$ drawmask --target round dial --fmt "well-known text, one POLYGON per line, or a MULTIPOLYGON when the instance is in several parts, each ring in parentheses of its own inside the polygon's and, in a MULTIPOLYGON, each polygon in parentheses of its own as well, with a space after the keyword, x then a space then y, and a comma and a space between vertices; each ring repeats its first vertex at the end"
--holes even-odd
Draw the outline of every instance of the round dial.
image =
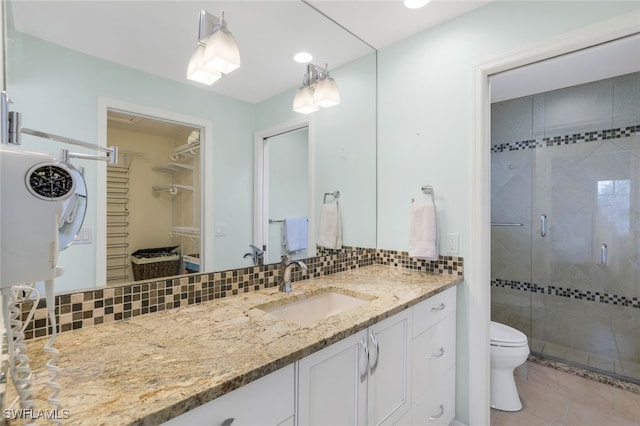
POLYGON ((65 168, 57 164, 46 164, 42 165, 38 165, 31 169, 27 176, 27 183, 28 187, 32 193, 40 198, 50 200, 59 199, 64 197, 74 189, 74 180, 69 171, 65 168))

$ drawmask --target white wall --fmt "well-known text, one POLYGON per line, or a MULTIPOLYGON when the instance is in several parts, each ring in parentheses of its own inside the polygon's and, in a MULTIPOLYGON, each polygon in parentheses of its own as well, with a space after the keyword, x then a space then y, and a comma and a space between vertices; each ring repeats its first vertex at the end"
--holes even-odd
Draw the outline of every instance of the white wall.
MULTIPOLYGON (((469 226, 471 220, 469 183, 471 174, 472 106, 473 66, 498 56, 568 31, 640 8, 640 2, 496 2, 379 51, 378 64, 378 248, 408 250, 408 206, 412 197, 421 198, 420 187, 425 184, 433 184, 439 213, 440 235, 451 232, 460 233, 460 255, 464 257, 490 255, 469 252, 469 226)), ((458 340, 457 419, 468 423, 469 361, 473 356, 473 348, 469 348, 468 319, 469 290, 464 283, 459 289, 458 340)))

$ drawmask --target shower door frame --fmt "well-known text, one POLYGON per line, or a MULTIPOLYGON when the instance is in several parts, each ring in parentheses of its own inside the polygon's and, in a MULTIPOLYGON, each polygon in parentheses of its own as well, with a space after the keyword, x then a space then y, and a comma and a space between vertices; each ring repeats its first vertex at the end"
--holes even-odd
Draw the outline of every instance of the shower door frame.
POLYGON ((491 302, 490 275, 490 248, 491 234, 490 230, 491 170, 490 148, 491 144, 490 111, 490 88, 489 79, 491 75, 555 57, 635 34, 640 32, 640 10, 581 28, 536 44, 528 48, 511 52, 489 61, 476 64, 473 70, 473 89, 472 108, 473 118, 469 208, 473 213, 470 217, 470 258, 468 262, 468 274, 464 274, 469 293, 468 300, 468 348, 474 348, 473 357, 469 356, 469 382, 468 395, 469 405, 468 416, 470 424, 490 424, 489 379, 490 364, 489 341, 489 327, 491 302))

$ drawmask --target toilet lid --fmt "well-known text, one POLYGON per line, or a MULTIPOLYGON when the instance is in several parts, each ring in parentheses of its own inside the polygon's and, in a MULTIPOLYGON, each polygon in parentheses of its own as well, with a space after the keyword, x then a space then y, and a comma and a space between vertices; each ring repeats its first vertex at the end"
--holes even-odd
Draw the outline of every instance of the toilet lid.
POLYGON ((490 326, 490 337, 491 343, 495 343, 501 346, 519 346, 527 344, 527 338, 525 334, 513 328, 501 323, 491 321, 490 326))

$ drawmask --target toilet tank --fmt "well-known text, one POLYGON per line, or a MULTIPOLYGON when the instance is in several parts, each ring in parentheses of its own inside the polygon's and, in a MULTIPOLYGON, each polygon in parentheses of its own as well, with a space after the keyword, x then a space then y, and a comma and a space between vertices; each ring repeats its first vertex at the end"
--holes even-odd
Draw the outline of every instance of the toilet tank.
POLYGON ((55 158, 48 154, 33 152, 9 145, 0 145, 0 190, 1 232, 0 285, 5 286, 46 280, 54 277, 58 253, 58 241, 59 221, 64 201, 73 195, 75 184, 73 177, 65 166, 56 162, 55 158))

